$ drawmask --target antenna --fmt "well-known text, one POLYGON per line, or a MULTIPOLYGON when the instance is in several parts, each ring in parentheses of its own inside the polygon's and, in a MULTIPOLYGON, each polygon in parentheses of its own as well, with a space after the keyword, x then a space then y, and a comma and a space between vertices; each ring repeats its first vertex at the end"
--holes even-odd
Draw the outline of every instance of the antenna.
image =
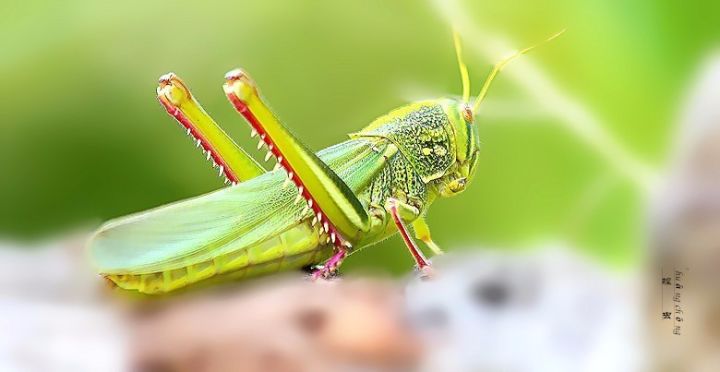
POLYGON ((468 71, 467 67, 463 60, 462 55, 462 46, 459 34, 456 30, 453 31, 454 45, 456 53, 456 56, 460 72, 462 84, 463 98, 463 102, 469 102, 470 96, 470 83, 468 71))
POLYGON ((509 62, 518 57, 529 52, 537 47, 553 40, 558 37, 567 30, 563 29, 537 44, 515 52, 515 53, 496 64, 486 79, 479 94, 478 95, 472 108, 473 113, 477 112, 478 107, 485 97, 492 82, 497 75, 509 62))

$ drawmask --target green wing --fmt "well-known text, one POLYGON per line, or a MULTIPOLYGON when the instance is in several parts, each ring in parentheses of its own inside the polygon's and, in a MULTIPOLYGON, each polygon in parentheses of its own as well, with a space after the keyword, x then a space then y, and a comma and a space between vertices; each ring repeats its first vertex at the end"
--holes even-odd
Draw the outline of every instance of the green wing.
MULTIPOLYGON (((282 170, 269 172, 245 182, 204 195, 110 221, 101 227, 90 240, 90 250, 99 271, 104 274, 141 274, 174 269, 203 261, 233 251, 244 249, 282 232, 295 225, 305 218, 301 213, 305 205, 293 203, 298 190, 292 186, 284 188, 285 174, 282 170)), ((356 194, 368 185, 374 176, 385 165, 381 150, 385 143, 361 139, 353 139, 320 151, 317 155, 345 181, 356 194)))

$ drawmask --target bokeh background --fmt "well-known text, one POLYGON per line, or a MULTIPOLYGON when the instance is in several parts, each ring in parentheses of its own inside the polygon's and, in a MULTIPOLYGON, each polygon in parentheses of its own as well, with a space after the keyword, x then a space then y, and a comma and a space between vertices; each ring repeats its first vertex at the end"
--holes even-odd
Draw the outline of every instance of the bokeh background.
MULTIPOLYGON (((478 174, 466 193, 434 204, 428 217, 436 241, 449 251, 471 244, 521 248, 539 241, 560 241, 584 251, 613 267, 634 268, 644 257, 644 221, 649 179, 663 167, 674 131, 680 100, 699 61, 716 45, 720 32, 716 21, 720 8, 716 2, 624 1, 364 1, 360 2, 314 1, 136 1, 108 2, 69 0, 58 2, 0 2, 0 81, 2 85, 0 155, 0 237, 31 241, 77 229, 90 229, 104 220, 222 188, 222 181, 153 97, 159 75, 172 70, 184 78, 209 113, 243 146, 254 149, 246 123, 231 109, 220 89, 224 72, 240 65, 255 78, 270 103, 290 128, 312 148, 319 149, 334 144, 388 110, 415 99, 459 94, 461 90, 450 32, 455 25, 465 40, 465 54, 476 93, 492 64, 513 49, 531 45, 566 27, 566 34, 509 66, 494 85, 479 120, 483 146, 478 174), (601 130, 604 141, 590 142, 556 113, 567 103, 586 114, 587 127, 601 130), (531 93, 543 81, 552 83, 555 96, 531 93), (486 50, 501 41, 507 49, 486 50)), ((351 258, 344 267, 348 272, 371 269, 398 273, 407 271, 412 261, 396 236, 351 258)))

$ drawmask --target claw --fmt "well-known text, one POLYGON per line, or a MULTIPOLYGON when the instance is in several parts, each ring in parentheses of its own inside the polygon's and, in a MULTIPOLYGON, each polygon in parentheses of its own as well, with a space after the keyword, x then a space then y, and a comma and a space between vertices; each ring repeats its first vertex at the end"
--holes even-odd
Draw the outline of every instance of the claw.
POLYGON ((420 279, 424 281, 433 279, 436 275, 436 273, 432 266, 425 266, 420 268, 416 268, 417 274, 420 279))
POLYGON ((315 280, 322 278, 327 279, 335 275, 340 266, 347 255, 347 250, 343 248, 339 248, 335 253, 325 264, 318 267, 312 274, 312 279, 315 280))

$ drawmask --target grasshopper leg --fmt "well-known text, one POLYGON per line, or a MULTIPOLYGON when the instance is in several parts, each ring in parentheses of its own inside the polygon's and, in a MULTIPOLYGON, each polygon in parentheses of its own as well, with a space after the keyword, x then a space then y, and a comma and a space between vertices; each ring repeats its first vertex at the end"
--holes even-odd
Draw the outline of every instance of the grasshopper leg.
POLYGON ((415 237, 423 242, 432 250, 435 255, 440 255, 444 253, 442 249, 433 241, 431 236, 429 227, 423 216, 416 219, 412 224, 413 229, 415 233, 415 237))
POLYGON ((169 73, 160 77, 157 92, 158 99, 170 115, 178 121, 197 144, 207 154, 208 160, 213 160, 213 166, 220 168, 220 174, 226 177, 227 182, 236 183, 244 181, 265 173, 264 169, 246 152, 233 141, 204 110, 194 97, 185 83, 173 73, 169 73))
POLYGON ((390 213, 407 247, 416 263, 416 265, 422 276, 428 276, 430 273, 430 264, 422 252, 411 237, 405 224, 404 220, 415 218, 419 213, 416 208, 400 201, 394 198, 389 198, 386 203, 386 208, 390 213))
POLYGON ((326 232, 339 254, 352 246, 351 242, 356 241, 360 238, 360 233, 368 231, 370 227, 370 220, 362 204, 347 185, 329 167, 304 145, 287 129, 280 122, 260 96, 256 85, 247 74, 240 70, 233 70, 226 75, 224 90, 229 100, 234 107, 260 135, 260 146, 267 146, 270 154, 274 156, 288 174, 288 179, 296 185, 326 232))
POLYGON ((331 258, 326 261, 326 263, 312 272, 312 279, 316 280, 320 278, 330 278, 337 270, 347 256, 348 250, 344 247, 339 247, 335 252, 331 258))

